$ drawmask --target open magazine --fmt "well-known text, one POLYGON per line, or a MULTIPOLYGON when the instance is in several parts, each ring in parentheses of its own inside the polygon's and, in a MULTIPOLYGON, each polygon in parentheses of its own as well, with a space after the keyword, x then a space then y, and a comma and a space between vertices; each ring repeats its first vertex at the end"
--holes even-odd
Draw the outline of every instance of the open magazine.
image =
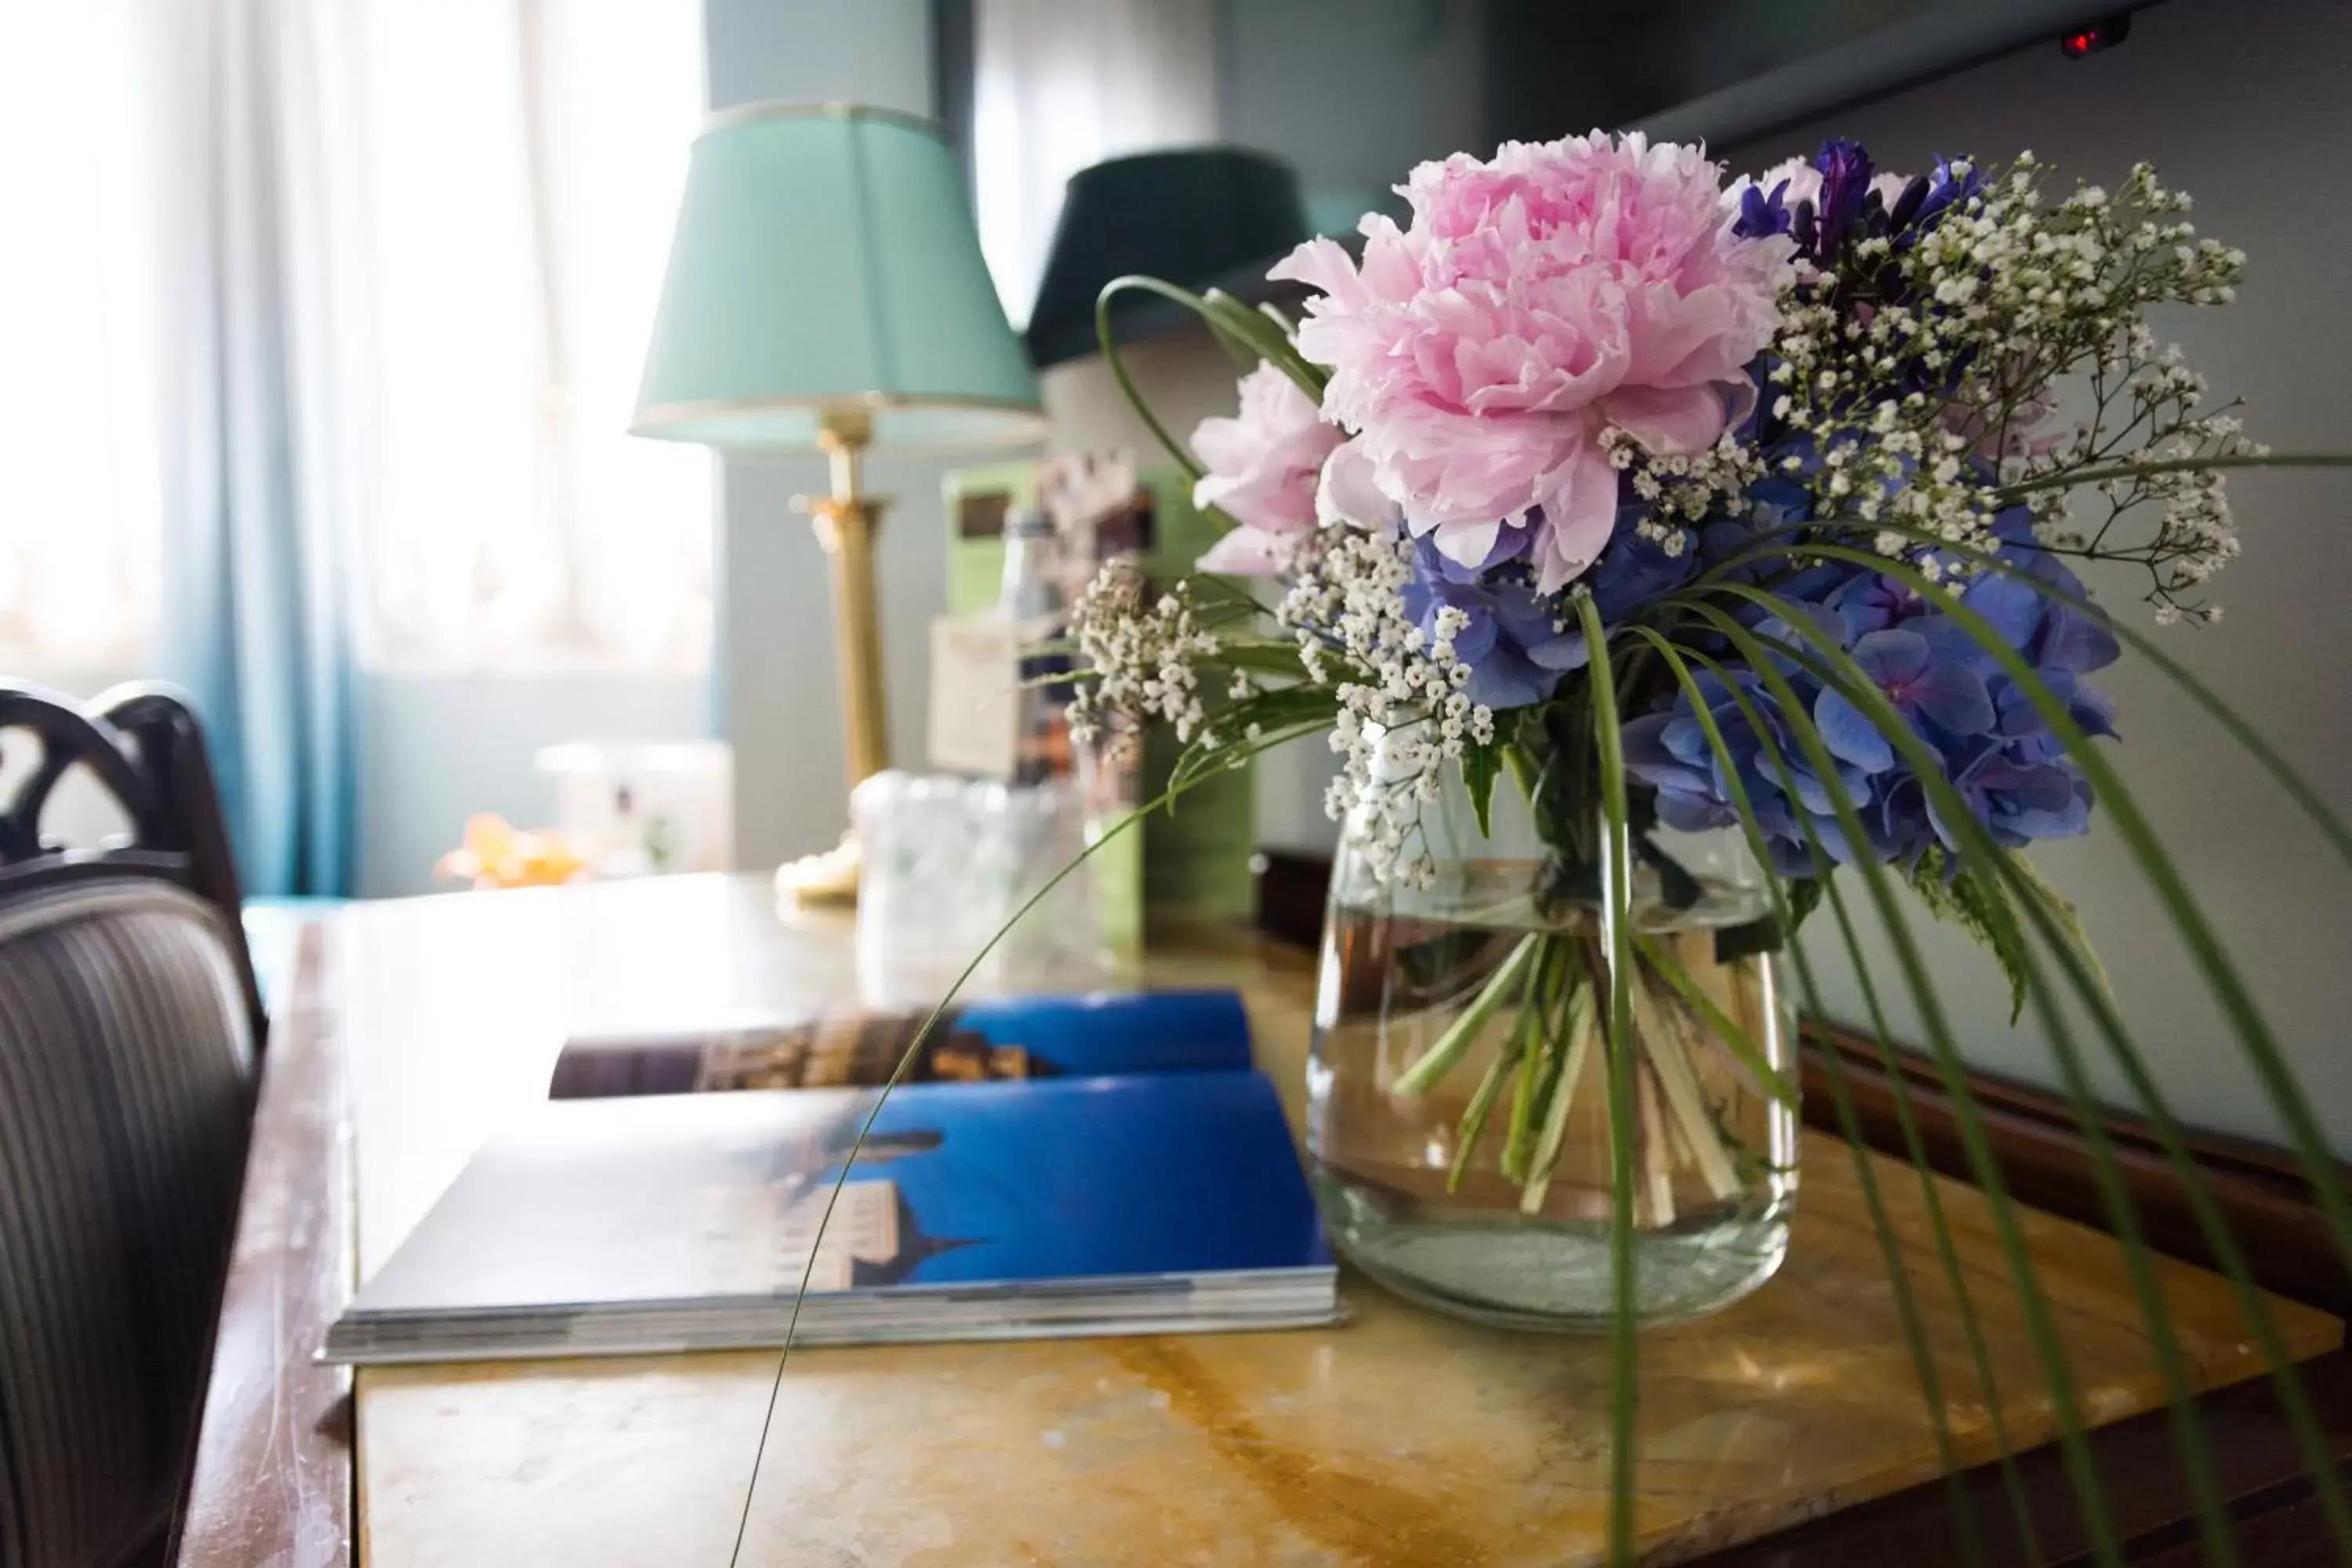
MULTIPOLYGON (((1129 1018, 1131 1043, 1113 1050, 1101 1034, 1025 1031, 1030 1077, 933 1078, 892 1090, 857 1144, 879 1093, 874 1087, 550 1099, 487 1144, 330 1331, 324 1355, 351 1363, 488 1359, 780 1345, 803 1288, 794 1342, 862 1342, 1273 1328, 1330 1321, 1337 1312, 1333 1267, 1273 1086, 1224 1047, 1139 1047, 1153 1027, 1129 1018)), ((1086 1005, 1048 1008, 1065 1023, 1086 1005)))
MULTIPOLYGON (((1250 1035, 1241 998, 1231 990, 1170 990, 1142 993, 1024 996, 978 1000, 947 1009, 898 1077, 904 1083, 1119 1075, 1159 1071, 1246 1069, 1251 1064, 1250 1035)), ((550 1093, 559 1099, 745 1089, 788 1089, 883 1085, 920 1035, 928 1012, 879 1012, 851 1008, 752 1023, 719 1030, 574 1037, 565 1045, 553 1071, 550 1093)))

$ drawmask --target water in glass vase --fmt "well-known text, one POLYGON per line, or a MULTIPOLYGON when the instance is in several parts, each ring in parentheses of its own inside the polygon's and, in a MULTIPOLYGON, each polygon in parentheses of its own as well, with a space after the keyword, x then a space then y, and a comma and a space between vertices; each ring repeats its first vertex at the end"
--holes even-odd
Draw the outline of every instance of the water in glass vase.
POLYGON ((1540 864, 1523 860, 1453 860, 1433 890, 1396 892, 1339 872, 1327 927, 1309 1085, 1308 1139, 1318 1197, 1336 1247, 1398 1293, 1482 1321, 1571 1332, 1606 1329, 1612 1310, 1609 1235, 1612 1184, 1610 1071, 1622 1047, 1630 1089, 1637 1312, 1644 1322, 1677 1321, 1718 1310, 1760 1286, 1782 1261, 1797 1183, 1792 1021, 1773 954, 1759 950, 1762 897, 1733 883, 1682 879, 1671 903, 1647 871, 1636 879, 1630 1034, 1622 1047, 1610 1037, 1607 953, 1597 908, 1573 901, 1536 909, 1540 864))

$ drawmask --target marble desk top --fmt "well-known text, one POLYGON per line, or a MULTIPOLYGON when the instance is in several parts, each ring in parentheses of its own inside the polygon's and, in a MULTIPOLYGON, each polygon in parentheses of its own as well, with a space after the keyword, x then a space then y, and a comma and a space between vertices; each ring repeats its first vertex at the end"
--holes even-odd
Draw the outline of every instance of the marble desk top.
MULTIPOLYGON (((1330 1564, 1547 1568, 1601 1561, 1606 1496, 1606 1352, 1599 1342, 1512 1335, 1447 1321, 1347 1278, 1348 1327, 1280 1333, 794 1352, 781 1388, 743 1547, 747 1564, 931 1565, 1330 1564)), ((845 924, 814 917, 779 920, 759 879, 692 878, 589 889, 444 898, 354 908, 331 930, 322 999, 351 1057, 362 1273, 381 1263, 496 1121, 538 1093, 565 1033, 676 1015, 681 997, 720 1010, 856 996, 845 924)), ((729 1563, 777 1363, 769 1352, 365 1370, 357 1381, 362 1563, 379 1568, 494 1563, 713 1565, 729 1563)), ((1643 1338, 1639 1529, 1649 1557, 1671 1562, 1931 1479, 1938 1468, 1932 1432, 1847 1148, 1809 1133, 1791 1258, 1773 1283, 1719 1317, 1643 1338)), ((2069 1222, 2028 1213, 2024 1224, 2090 1420, 2108 1422, 2158 1406, 2161 1389, 2116 1244, 2069 1222)), ((1314 977, 1305 956, 1228 937, 1152 960, 1155 981, 1236 984, 1248 997, 1262 1058, 1296 1115, 1314 977)), ((2053 1415, 1978 1195, 1939 1181, 2015 1447, 2053 1438, 2053 1415)), ((1868 1155, 1891 1212, 1965 1463, 1993 1457, 1985 1402, 1930 1244, 1917 1174, 1868 1155)), ((2160 1259, 2161 1280, 2195 1381, 2216 1387, 2262 1370, 2224 1280, 2160 1259)), ((2295 1354, 2315 1355, 2341 1342, 2336 1321, 2278 1300, 2272 1308, 2295 1354)))

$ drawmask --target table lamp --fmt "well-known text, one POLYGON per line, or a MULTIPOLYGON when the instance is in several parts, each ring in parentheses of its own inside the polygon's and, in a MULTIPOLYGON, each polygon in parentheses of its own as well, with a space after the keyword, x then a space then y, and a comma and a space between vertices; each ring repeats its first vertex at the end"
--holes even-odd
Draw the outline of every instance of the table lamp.
MULTIPOLYGON (((757 104, 717 113, 694 144, 632 433, 749 454, 821 449, 831 458, 831 494, 802 502, 830 560, 849 784, 888 766, 886 702, 872 548, 884 501, 861 492, 861 460, 868 447, 940 452, 1042 439, 1045 427, 1034 376, 988 275, 955 160, 934 122, 866 106, 757 104)), ((853 836, 838 850, 796 861, 778 873, 780 888, 808 900, 854 899, 858 862, 853 836)))

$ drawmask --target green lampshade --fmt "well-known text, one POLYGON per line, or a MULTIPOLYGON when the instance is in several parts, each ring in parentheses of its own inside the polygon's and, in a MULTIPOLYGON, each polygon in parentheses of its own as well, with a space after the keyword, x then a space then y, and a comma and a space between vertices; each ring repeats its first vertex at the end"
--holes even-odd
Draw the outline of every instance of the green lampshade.
POLYGON ((1006 320, 986 268, 954 160, 934 124, 884 110, 833 105, 756 105, 716 115, 695 143, 632 431, 733 450, 813 447, 826 410, 869 411, 877 447, 950 448, 1039 439, 1045 431, 1035 379, 1006 320))

